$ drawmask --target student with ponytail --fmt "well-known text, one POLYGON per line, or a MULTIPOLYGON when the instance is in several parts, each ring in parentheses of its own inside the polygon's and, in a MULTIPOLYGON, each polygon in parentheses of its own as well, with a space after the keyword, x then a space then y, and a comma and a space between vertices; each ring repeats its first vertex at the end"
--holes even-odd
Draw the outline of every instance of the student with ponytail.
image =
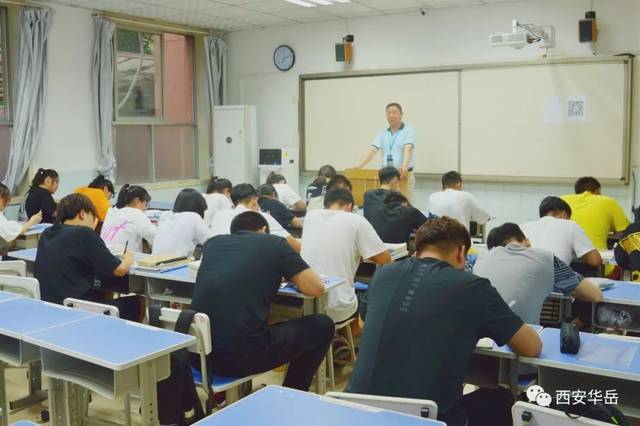
POLYGON ((221 210, 231 209, 233 205, 230 198, 230 194, 232 187, 232 183, 227 179, 215 176, 211 178, 207 187, 207 193, 203 195, 207 203, 207 209, 204 218, 206 224, 210 226, 217 212, 221 210))
POLYGON ((59 184, 59 175, 54 169, 47 169, 39 168, 33 179, 25 201, 25 209, 28 217, 31 217, 39 212, 42 212, 42 223, 54 223, 55 217, 56 203, 51 195, 57 191, 59 184))
POLYGON ((77 188, 74 192, 87 196, 90 200, 96 209, 99 221, 104 222, 107 212, 111 206, 109 200, 115 195, 115 191, 113 183, 102 175, 98 175, 88 186, 77 188))
POLYGON ((0 184, 0 249, 8 243, 14 241, 18 236, 22 235, 33 225, 40 223, 43 215, 39 212, 31 216, 29 220, 24 224, 17 222, 8 220, 4 215, 4 211, 11 199, 11 193, 8 187, 1 183, 0 184))
POLYGON ((101 237, 108 246, 124 248, 127 243, 130 250, 134 252, 142 252, 142 239, 152 244, 157 232, 157 228, 144 213, 147 208, 151 198, 146 189, 140 186, 124 184, 119 193, 116 206, 108 210, 100 235, 101 237))

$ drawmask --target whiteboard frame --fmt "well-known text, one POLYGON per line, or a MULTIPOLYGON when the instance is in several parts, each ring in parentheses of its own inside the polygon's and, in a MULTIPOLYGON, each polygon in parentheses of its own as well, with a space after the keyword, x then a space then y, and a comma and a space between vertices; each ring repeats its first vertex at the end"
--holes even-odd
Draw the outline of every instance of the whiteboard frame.
MULTIPOLYGON (((618 63, 623 64, 625 74, 623 128, 623 138, 621 142, 623 147, 622 170, 623 175, 618 179, 599 179, 603 184, 612 185, 628 185, 630 178, 630 162, 632 110, 633 92, 633 56, 625 54, 617 56, 550 58, 541 58, 537 60, 440 66, 377 70, 350 71, 326 73, 303 74, 299 75, 299 112, 298 117, 301 173, 306 176, 313 176, 317 175, 317 170, 307 170, 306 165, 305 132, 305 82, 315 80, 353 78, 431 73, 450 72, 458 72, 459 96, 458 115, 458 144, 460 149, 462 142, 461 121, 462 103, 461 82, 462 72, 469 70, 509 68, 515 68, 544 65, 567 64, 618 63)), ((481 182, 544 183, 574 184, 576 178, 539 177, 488 175, 464 175, 465 181, 481 182)), ((442 175, 429 173, 416 173, 417 178, 439 179, 442 175)), ((459 172, 461 164, 461 154, 459 151, 458 166, 459 172)))

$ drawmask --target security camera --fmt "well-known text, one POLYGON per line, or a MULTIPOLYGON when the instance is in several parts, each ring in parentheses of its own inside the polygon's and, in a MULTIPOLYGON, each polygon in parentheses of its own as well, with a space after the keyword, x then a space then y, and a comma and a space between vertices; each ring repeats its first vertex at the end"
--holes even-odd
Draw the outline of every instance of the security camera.
POLYGON ((427 12, 427 9, 425 8, 420 8, 419 11, 422 16, 426 16, 427 12))

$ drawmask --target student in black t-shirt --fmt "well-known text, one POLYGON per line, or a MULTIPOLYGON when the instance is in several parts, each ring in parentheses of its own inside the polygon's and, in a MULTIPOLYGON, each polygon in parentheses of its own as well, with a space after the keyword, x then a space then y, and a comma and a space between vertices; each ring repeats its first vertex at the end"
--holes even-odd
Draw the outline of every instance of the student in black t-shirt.
POLYGON ((372 211, 369 220, 372 225, 384 243, 408 243, 412 233, 426 222, 427 218, 422 212, 409 204, 407 198, 399 192, 390 192, 386 197, 382 206, 372 211))
POLYGON ((418 231, 416 238, 417 257, 383 266, 377 270, 369 286, 366 321, 357 361, 346 391, 356 393, 434 400, 438 405, 438 418, 451 426, 465 425, 468 416, 470 425, 494 425, 511 424, 510 401, 499 406, 495 399, 504 398, 506 391, 483 390, 462 396, 463 377, 475 346, 480 338, 490 337, 499 345, 508 344, 515 353, 524 356, 535 357, 540 353, 542 345, 539 335, 514 314, 487 279, 480 278, 464 271, 466 255, 470 244, 470 236, 465 227, 454 219, 445 217, 428 220, 418 231), (483 407, 482 414, 472 408, 483 407))
POLYGON ((306 198, 307 204, 311 198, 321 197, 325 195, 326 191, 326 187, 331 178, 333 178, 337 173, 334 167, 330 165, 324 165, 319 169, 318 174, 316 178, 312 183, 307 186, 306 194, 306 198))
POLYGON ((42 211, 42 223, 54 223, 55 217, 56 203, 51 195, 57 191, 59 184, 59 175, 54 169, 45 169, 39 168, 33 179, 25 201, 25 210, 28 218, 42 211))
POLYGON ((283 203, 279 201, 277 192, 272 184, 264 184, 258 187, 257 192, 259 198, 258 202, 262 211, 268 213, 278 221, 283 228, 289 229, 293 228, 298 229, 302 229, 302 220, 294 215, 283 203))
MULTIPOLYGON (((97 224, 97 213, 89 198, 80 194, 71 194, 60 200, 56 211, 57 223, 43 232, 38 245, 34 276, 38 279, 40 285, 41 299, 53 303, 61 304, 65 298, 76 298, 105 303, 104 293, 93 290, 96 279, 103 281, 125 276, 133 263, 133 253, 127 250, 120 259, 111 254, 103 241, 94 231, 97 224)), ((121 317, 132 320, 138 320, 141 309, 138 296, 124 297, 105 302, 119 307, 121 317)))
POLYGON ((306 391, 310 385, 313 375, 324 358, 334 334, 334 323, 327 315, 312 315, 271 325, 267 324, 271 302, 278 291, 283 278, 295 284, 302 293, 316 298, 324 293, 324 284, 320 278, 287 243, 285 239, 269 234, 268 221, 258 212, 243 212, 231 221, 231 235, 218 235, 205 243, 191 305, 193 310, 208 314, 211 323, 213 352, 209 358, 209 367, 214 374, 239 377, 266 372, 280 365, 289 364, 283 386, 306 391))
POLYGON ((364 195, 364 217, 370 221, 372 213, 376 210, 383 207, 385 198, 393 191, 399 191, 400 185, 400 171, 394 167, 383 167, 378 173, 380 183, 380 187, 377 189, 367 191, 364 195))

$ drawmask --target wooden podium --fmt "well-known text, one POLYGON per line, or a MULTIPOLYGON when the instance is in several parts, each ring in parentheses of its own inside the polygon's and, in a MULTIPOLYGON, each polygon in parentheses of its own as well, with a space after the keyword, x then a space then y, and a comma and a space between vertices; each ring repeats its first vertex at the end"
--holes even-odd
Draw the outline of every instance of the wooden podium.
MULTIPOLYGON (((364 203, 364 193, 367 191, 378 188, 380 185, 378 173, 378 169, 359 169, 353 168, 345 170, 345 175, 350 181, 352 185, 352 193, 354 197, 355 204, 362 207, 364 203)), ((408 193, 407 189, 408 185, 407 178, 400 180, 400 190, 406 197, 408 193)))

